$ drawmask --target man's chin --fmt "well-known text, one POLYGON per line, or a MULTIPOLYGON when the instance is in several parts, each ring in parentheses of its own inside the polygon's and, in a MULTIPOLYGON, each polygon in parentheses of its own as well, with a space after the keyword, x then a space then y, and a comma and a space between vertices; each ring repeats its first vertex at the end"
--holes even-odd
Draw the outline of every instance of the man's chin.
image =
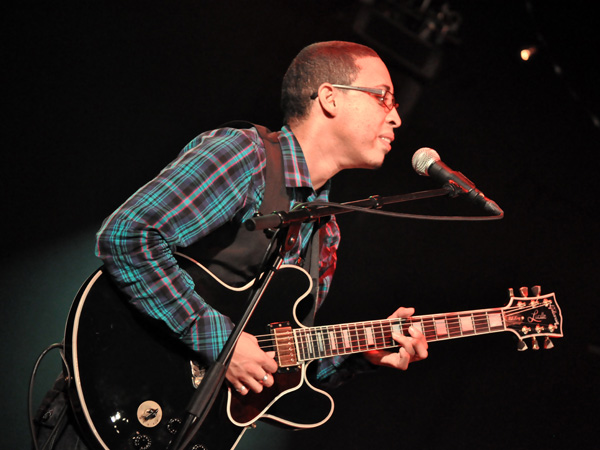
POLYGON ((377 170, 381 168, 383 166, 385 159, 385 155, 380 159, 382 160, 372 161, 370 166, 369 168, 373 170, 377 170))

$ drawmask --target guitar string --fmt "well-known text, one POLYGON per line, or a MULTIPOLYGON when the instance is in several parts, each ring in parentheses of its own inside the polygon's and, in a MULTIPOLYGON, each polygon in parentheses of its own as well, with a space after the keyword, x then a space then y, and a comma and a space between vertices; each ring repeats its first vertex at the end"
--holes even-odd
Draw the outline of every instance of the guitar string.
MULTIPOLYGON (((503 311, 509 315, 537 308, 544 305, 537 304, 508 308, 502 308, 465 314, 466 313, 438 314, 424 317, 397 319, 388 319, 339 325, 332 325, 294 330, 278 333, 278 338, 284 339, 293 337, 296 330, 300 340, 299 345, 304 353, 314 354, 318 352, 321 356, 332 356, 338 354, 353 353, 354 348, 358 348, 358 351, 397 347, 398 343, 389 340, 390 331, 394 328, 404 328, 408 325, 420 323, 427 340, 432 340, 459 337, 464 335, 468 336, 495 331, 503 331, 507 328, 503 319, 501 325, 493 326, 489 320, 489 316, 502 315, 503 311), (459 318, 472 318, 473 329, 464 331, 460 323, 459 318), (364 329, 377 329, 371 337, 372 344, 360 337, 359 333, 366 333, 364 329), (438 333, 435 321, 444 320, 446 333, 438 333), (350 341, 339 336, 340 332, 347 331, 350 341), (334 333, 333 340, 329 334, 334 333), (384 334, 378 336, 378 332, 384 334)), ((274 343, 269 348, 274 349, 277 338, 272 335, 257 336, 261 342, 274 343)))
MULTIPOLYGON (((404 325, 419 324, 423 325, 422 329, 436 329, 436 324, 440 319, 446 322, 446 330, 453 331, 463 328, 459 319, 466 318, 471 318, 475 328, 479 327, 484 328, 498 328, 495 326, 489 326, 489 316, 501 315, 502 311, 509 311, 509 315, 513 315, 517 312, 522 312, 536 307, 524 307, 519 309, 515 307, 510 309, 504 309, 492 310, 466 314, 462 313, 440 314, 422 317, 395 319, 386 319, 345 324, 327 325, 308 328, 292 329, 288 332, 281 332, 276 334, 283 337, 292 335, 294 331, 305 333, 314 333, 320 331, 326 331, 338 328, 342 330, 352 327, 363 327, 371 325, 376 328, 397 326, 401 324, 404 325)), ((264 338, 270 339, 274 337, 272 333, 267 335, 257 336, 257 339, 264 338)))
MULTIPOLYGON (((475 328, 498 328, 501 326, 494 326, 490 324, 488 319, 490 316, 497 315, 501 310, 496 311, 478 313, 471 316, 459 315, 455 314, 449 315, 438 315, 425 318, 416 318, 416 320, 411 320, 411 318, 403 319, 403 325, 415 324, 422 324, 421 328, 427 332, 437 328, 435 323, 441 319, 447 322, 445 328, 451 334, 461 330, 464 328, 458 320, 460 318, 474 318, 473 323, 475 328)), ((400 319, 385 319, 381 321, 370 321, 353 324, 339 325, 333 325, 318 327, 314 327, 307 330, 301 329, 295 330, 309 335, 321 333, 333 330, 337 331, 352 328, 353 326, 355 332, 361 328, 376 328, 399 326, 395 322, 400 319)), ((278 335, 283 337, 292 335, 293 331, 286 333, 278 333, 278 335)), ((469 333, 479 331, 476 329, 472 330, 465 330, 469 333)), ((390 330, 386 328, 384 331, 388 332, 390 330)), ((272 334, 265 337, 271 338, 272 334)))

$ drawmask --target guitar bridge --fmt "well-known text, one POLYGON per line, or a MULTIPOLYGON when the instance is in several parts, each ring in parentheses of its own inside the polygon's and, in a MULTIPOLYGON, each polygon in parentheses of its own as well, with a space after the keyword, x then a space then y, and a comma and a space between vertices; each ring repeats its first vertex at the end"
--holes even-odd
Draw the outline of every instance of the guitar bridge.
POLYGON ((286 370, 290 370, 299 366, 295 347, 295 343, 292 329, 289 322, 270 323, 269 327, 274 338, 276 354, 276 358, 280 369, 286 370))

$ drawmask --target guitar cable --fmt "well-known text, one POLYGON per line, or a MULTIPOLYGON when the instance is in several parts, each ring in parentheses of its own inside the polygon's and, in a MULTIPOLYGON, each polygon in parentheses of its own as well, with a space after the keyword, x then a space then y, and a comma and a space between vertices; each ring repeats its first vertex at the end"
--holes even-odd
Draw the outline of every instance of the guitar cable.
POLYGON ((40 364, 47 354, 52 350, 59 349, 59 353, 63 362, 63 367, 67 370, 68 380, 71 379, 69 370, 64 353, 64 347, 63 343, 54 343, 48 347, 41 353, 37 359, 32 372, 29 385, 28 394, 28 416, 29 424, 33 445, 35 450, 51 450, 57 437, 61 434, 67 423, 63 419, 68 408, 64 408, 60 413, 60 415, 56 421, 57 425, 52 431, 42 449, 40 449, 37 440, 37 436, 34 422, 33 403, 33 393, 36 375, 40 364))

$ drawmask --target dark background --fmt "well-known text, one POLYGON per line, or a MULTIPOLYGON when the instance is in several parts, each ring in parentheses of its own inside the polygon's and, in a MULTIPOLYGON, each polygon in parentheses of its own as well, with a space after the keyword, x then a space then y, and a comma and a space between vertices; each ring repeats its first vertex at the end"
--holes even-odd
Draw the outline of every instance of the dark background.
MULTIPOLYGON (((3 369, 2 448, 29 448, 26 408, 27 381, 39 352, 61 338, 68 309, 79 286, 98 264, 93 255, 94 235, 103 218, 175 156, 194 135, 235 118, 280 128, 279 87, 286 66, 302 47, 315 41, 337 39, 371 43, 388 63, 400 102, 403 122, 385 165, 380 171, 352 171, 335 176, 334 200, 349 201, 375 194, 391 195, 438 187, 430 180, 414 174, 409 159, 419 147, 434 147, 448 165, 463 172, 506 211, 504 220, 489 222, 437 222, 404 220, 354 214, 338 216, 343 233, 338 272, 321 320, 328 323, 384 318, 399 305, 413 306, 422 314, 502 306, 508 301, 508 287, 542 285, 542 293, 555 292, 564 317, 564 335, 551 350, 518 352, 512 332, 431 344, 429 359, 401 372, 386 369, 359 377, 335 391, 336 411, 332 419, 320 428, 296 433, 258 432, 239 447, 301 449, 319 440, 319 448, 580 449, 597 448, 593 425, 598 421, 600 346, 596 289, 598 239, 592 213, 597 207, 594 177, 600 139, 599 112, 597 15, 588 10, 588 2, 448 0, 447 5, 462 20, 446 40, 414 54, 402 33, 377 27, 378 41, 388 40, 388 50, 371 41, 376 32, 359 34, 353 25, 366 14, 360 1, 209 1, 167 1, 18 3, 6 9, 1 20, 5 34, 2 205, 2 365, 3 369), (405 62, 417 60, 435 63, 425 77, 407 69, 405 62), (518 58, 520 48, 536 44, 539 51, 527 64, 518 58)), ((481 214, 461 199, 443 198, 389 208, 398 211, 437 214, 481 214)), ((41 365, 34 398, 36 404, 60 368, 58 353, 52 353, 41 365)), ((373 7, 410 28, 401 7, 416 11, 421 2, 378 2, 373 7)), ((430 10, 439 11, 443 3, 433 1, 430 10)))

